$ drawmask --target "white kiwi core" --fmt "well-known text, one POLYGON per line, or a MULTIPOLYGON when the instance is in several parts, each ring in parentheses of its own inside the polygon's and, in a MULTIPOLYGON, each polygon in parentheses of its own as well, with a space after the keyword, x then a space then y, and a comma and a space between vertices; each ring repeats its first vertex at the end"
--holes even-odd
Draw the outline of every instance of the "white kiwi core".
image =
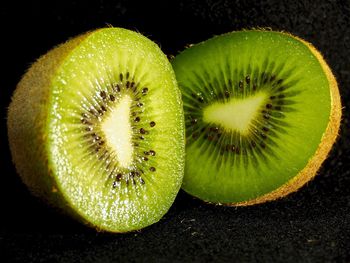
POLYGON ((216 102, 206 107, 203 112, 203 120, 208 123, 212 123, 217 125, 221 125, 224 129, 238 131, 244 135, 248 134, 250 126, 251 127, 252 122, 258 113, 259 107, 260 109, 267 97, 267 93, 261 92, 247 98, 241 99, 234 98, 229 101, 224 103, 220 102, 216 102))
POLYGON ((130 119, 130 110, 132 99, 127 95, 126 95, 120 99, 119 103, 114 106, 111 110, 108 116, 106 116, 101 124, 101 128, 106 138, 107 145, 117 154, 117 159, 121 167, 126 168, 132 163, 133 159, 132 130, 130 119))

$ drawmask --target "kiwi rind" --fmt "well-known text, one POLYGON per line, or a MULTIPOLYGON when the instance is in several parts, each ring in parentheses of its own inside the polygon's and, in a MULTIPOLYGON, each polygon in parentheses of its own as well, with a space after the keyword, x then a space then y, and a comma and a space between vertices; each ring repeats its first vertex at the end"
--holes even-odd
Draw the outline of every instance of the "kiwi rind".
POLYGON ((82 217, 77 214, 65 200, 61 191, 58 191, 58 186, 53 177, 53 172, 48 164, 47 145, 48 133, 47 126, 48 107, 50 96, 50 92, 49 88, 52 78, 64 60, 74 48, 78 46, 81 42, 89 36, 90 32, 87 32, 68 41, 56 47, 49 52, 39 58, 36 62, 31 65, 18 84, 14 92, 11 103, 8 109, 7 123, 9 142, 13 162, 23 182, 33 194, 52 206, 58 206, 66 213, 80 220, 84 221, 82 217))
MULTIPOLYGON (((184 125, 180 92, 177 88, 176 80, 170 64, 158 46, 138 33, 119 28, 108 28, 92 31, 75 38, 57 47, 50 51, 31 66, 27 73, 23 76, 14 93, 8 112, 8 135, 13 161, 19 174, 32 193, 54 206, 100 231, 121 232, 127 232, 142 228, 156 222, 166 213, 180 188, 182 180, 184 163, 184 125), (174 127, 174 137, 171 145, 176 149, 169 152, 173 154, 168 160, 175 160, 172 178, 165 189, 172 188, 170 192, 156 198, 159 202, 158 211, 149 211, 149 217, 142 221, 142 217, 145 213, 141 214, 130 223, 126 222, 110 222, 106 224, 92 220, 71 201, 64 186, 58 181, 57 172, 57 165, 54 161, 56 157, 52 152, 52 139, 50 119, 52 114, 52 86, 55 82, 56 75, 69 56, 78 48, 98 34, 103 35, 106 31, 106 36, 110 30, 120 37, 130 37, 127 41, 144 41, 145 45, 152 50, 149 54, 145 53, 148 58, 156 58, 159 62, 159 68, 163 67, 165 72, 169 76, 162 86, 162 93, 167 94, 172 92, 172 96, 169 100, 169 105, 179 108, 173 116, 170 127, 174 127), (176 128, 173 126, 176 121, 176 128)), ((171 111, 169 106, 166 111, 171 111)), ((113 34, 108 37, 112 38, 113 34)))
MULTIPOLYGON (((331 71, 319 52, 309 43, 299 38, 284 32, 276 32, 292 38, 298 42, 302 42, 311 52, 315 56, 322 68, 323 72, 326 76, 328 80, 331 100, 331 105, 329 117, 329 121, 321 140, 315 153, 304 168, 297 174, 277 189, 258 197, 241 201, 222 202, 218 201, 214 201, 203 196, 194 195, 199 198, 212 203, 217 203, 218 202, 227 205, 250 205, 273 200, 287 195, 292 192, 294 192, 315 176, 323 161, 324 161, 328 154, 337 137, 340 124, 341 114, 341 105, 338 87, 335 79, 331 71)), ((183 188, 188 193, 193 194, 191 189, 185 185, 186 177, 192 176, 185 171, 185 180, 183 188)), ((176 57, 173 64, 176 74, 177 72, 177 68, 181 68, 181 62, 176 61, 176 57)), ((251 31, 264 32, 268 30, 244 30, 247 31, 251 31)), ((182 78, 177 78, 181 89, 182 78)), ((198 45, 204 44, 206 42, 203 42, 198 45)), ((192 60, 196 60, 194 56, 192 60)))

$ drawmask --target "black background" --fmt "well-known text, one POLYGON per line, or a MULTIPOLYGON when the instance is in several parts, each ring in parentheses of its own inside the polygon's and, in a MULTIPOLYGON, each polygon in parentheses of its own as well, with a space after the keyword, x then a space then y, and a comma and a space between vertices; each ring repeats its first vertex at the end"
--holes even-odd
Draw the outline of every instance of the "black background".
POLYGON ((12 2, 2 3, 0 7, 1 43, 0 53, 1 59, 0 95, 1 103, 1 173, 0 261, 39 262, 106 262, 110 261, 177 262, 223 262, 227 261, 248 262, 350 262, 350 175, 349 121, 350 47, 350 1, 213 1, 209 0, 167 1, 109 1, 72 1, 12 2), (138 232, 116 235, 96 232, 47 208, 30 195, 20 181, 11 162, 6 133, 6 110, 12 93, 21 76, 32 62, 55 45, 85 31, 105 26, 109 24, 139 31, 160 45, 164 53, 175 55, 187 45, 207 39, 214 35, 244 28, 263 27, 288 31, 313 43, 324 55, 337 77, 343 101, 344 113, 340 137, 330 156, 319 173, 318 177, 301 190, 279 201, 251 207, 241 208, 223 207, 205 204, 181 191, 169 212, 160 222, 138 232))

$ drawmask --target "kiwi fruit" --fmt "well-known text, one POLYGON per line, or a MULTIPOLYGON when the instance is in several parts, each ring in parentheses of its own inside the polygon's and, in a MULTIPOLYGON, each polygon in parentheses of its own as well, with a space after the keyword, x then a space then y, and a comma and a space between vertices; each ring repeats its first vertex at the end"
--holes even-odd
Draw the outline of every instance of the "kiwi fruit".
POLYGON ((32 193, 54 206, 85 223, 101 231, 124 232, 140 229, 156 222, 166 213, 172 204, 181 186, 184 170, 184 158, 185 142, 184 119, 181 96, 171 64, 156 44, 140 34, 126 29, 112 27, 99 29, 80 35, 53 49, 39 59, 30 67, 17 86, 8 110, 8 137, 13 160, 19 174, 32 193))
POLYGON ((232 205, 251 205, 277 199, 297 190, 314 177, 330 150, 337 137, 341 118, 341 102, 336 80, 321 54, 309 43, 288 33, 265 30, 244 30, 217 36, 198 44, 193 45, 176 56, 172 63, 182 93, 185 115, 186 137, 186 162, 183 189, 192 195, 208 202, 232 205))

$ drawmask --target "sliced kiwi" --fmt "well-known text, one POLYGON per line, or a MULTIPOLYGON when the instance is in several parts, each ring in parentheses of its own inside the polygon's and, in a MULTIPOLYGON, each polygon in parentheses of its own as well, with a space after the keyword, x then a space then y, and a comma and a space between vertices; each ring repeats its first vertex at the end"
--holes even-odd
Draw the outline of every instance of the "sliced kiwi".
POLYGON ((184 167, 184 123, 181 97, 171 65, 156 44, 138 33, 119 28, 106 28, 93 31, 72 39, 50 51, 31 66, 18 85, 12 99, 8 113, 8 132, 11 151, 15 165, 24 182, 33 193, 97 229, 114 232, 123 232, 140 229, 157 221, 167 212, 181 186, 184 167))
POLYGON ((182 94, 185 113, 186 135, 186 162, 183 186, 185 191, 205 201, 235 205, 249 205, 276 199, 296 190, 313 178, 330 150, 337 136, 341 117, 341 103, 336 81, 331 71, 318 51, 310 44, 301 39, 286 33, 258 30, 238 31, 215 37, 186 49, 173 60, 173 66, 182 94))

